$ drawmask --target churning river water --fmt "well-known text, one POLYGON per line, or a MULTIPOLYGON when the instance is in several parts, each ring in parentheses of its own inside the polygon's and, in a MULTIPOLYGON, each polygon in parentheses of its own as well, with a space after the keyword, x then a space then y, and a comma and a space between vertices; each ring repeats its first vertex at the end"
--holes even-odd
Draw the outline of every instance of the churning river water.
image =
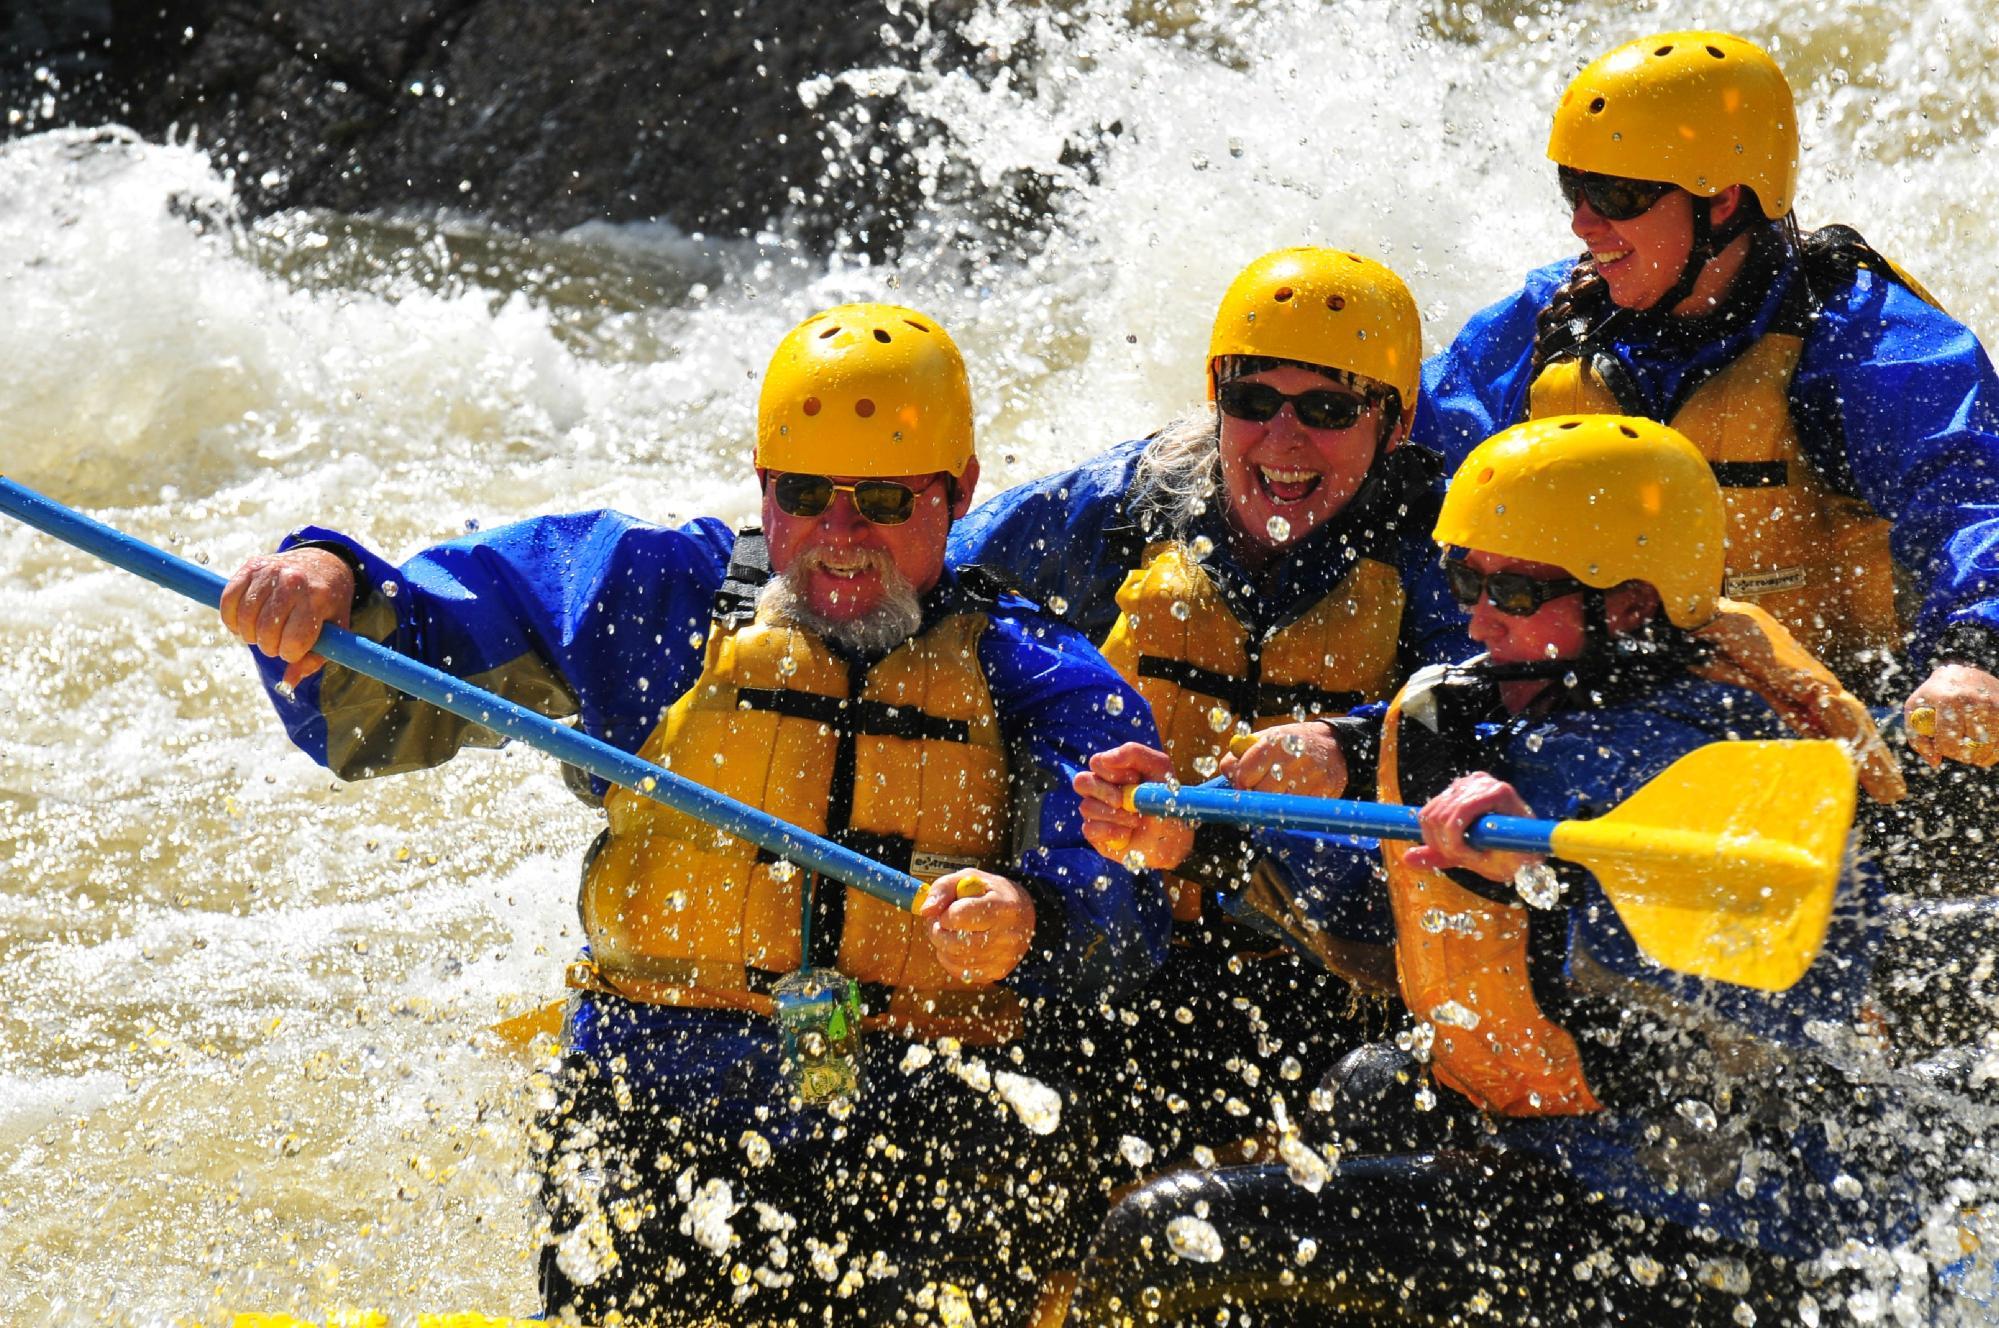
MULTIPOLYGON (((988 5, 967 29, 974 44, 1023 66, 1012 80, 923 71, 893 82, 952 135, 895 166, 935 177, 947 155, 987 186, 1024 167, 1057 181, 1040 230, 1009 238, 982 226, 949 185, 894 265, 811 256, 782 233, 714 240, 641 225, 518 239, 465 220, 411 222, 304 213, 238 220, 225 162, 107 131, 51 131, 0 146, 0 471, 221 571, 308 520, 351 531, 389 554, 533 513, 611 505, 653 518, 752 513, 748 465, 758 373, 781 332, 817 306, 890 297, 941 317, 970 360, 989 492, 1148 429, 1201 393, 1201 357, 1215 300, 1243 262, 1286 243, 1326 243, 1378 255, 1411 281, 1435 346, 1530 268, 1575 248, 1542 149, 1557 91, 1585 58, 1640 32, 1724 22, 1775 52, 1798 90, 1804 142, 1801 220, 1853 222, 1982 335, 1997 335, 1999 32, 1983 2, 1652 4, 1099 2, 988 5), (1095 145, 1087 167, 1062 164, 1072 142, 1095 145)), ((545 758, 523 750, 476 754, 430 774, 344 787, 291 748, 213 615, 11 523, 0 522, 0 1323, 219 1322, 234 1308, 317 1313, 338 1305, 531 1311, 534 1234, 525 1139, 533 1070, 483 1034, 495 1018, 552 997, 576 944, 576 862, 596 827, 545 758)), ((867 92, 890 81, 875 71, 825 70, 867 92)))

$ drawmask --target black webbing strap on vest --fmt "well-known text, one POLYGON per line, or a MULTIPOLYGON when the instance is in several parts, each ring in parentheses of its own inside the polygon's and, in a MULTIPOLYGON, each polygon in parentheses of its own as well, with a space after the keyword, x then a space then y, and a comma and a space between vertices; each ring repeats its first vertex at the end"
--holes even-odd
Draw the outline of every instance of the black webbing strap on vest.
POLYGON ((1332 691, 1305 684, 1281 684, 1261 682, 1261 657, 1252 652, 1249 656, 1246 677, 1235 678, 1176 659, 1142 654, 1136 667, 1140 676, 1170 682, 1184 689, 1221 701, 1240 717, 1266 718, 1287 715, 1345 714, 1366 699, 1359 691, 1332 691))
POLYGON ((733 626, 740 626, 754 618, 759 595, 771 577, 767 541, 761 529, 748 528, 738 531, 724 579, 714 596, 710 613, 715 620, 733 626))
POLYGON ((1764 461, 1711 461, 1709 465, 1719 486, 1723 488, 1747 488, 1780 487, 1788 483, 1788 466, 1783 460, 1764 461))
MULTIPOLYGON (((908 741, 971 742, 970 721, 933 715, 913 706, 898 706, 863 697, 869 671, 880 658, 845 658, 848 677, 847 697, 783 688, 738 688, 737 706, 820 723, 835 735, 836 745, 827 799, 826 837, 886 866, 908 873, 914 860, 914 842, 907 837, 864 830, 852 825, 860 737, 882 737, 908 741)), ((806 962, 815 967, 836 967, 844 928, 846 886, 821 876, 814 887, 811 943, 806 962)), ((965 585, 962 578, 948 582, 926 600, 926 630, 952 614, 991 602, 999 593, 981 579, 965 585)), ((718 592, 716 615, 721 621, 738 606, 722 602, 730 587, 750 585, 733 564, 723 592, 718 592)), ((762 536, 756 535, 756 553, 764 553, 762 536)), ((775 861, 775 856, 760 852, 759 861, 775 861)), ((738 541, 739 557, 747 532, 738 541)), ((748 598, 754 615, 754 591, 748 598)))

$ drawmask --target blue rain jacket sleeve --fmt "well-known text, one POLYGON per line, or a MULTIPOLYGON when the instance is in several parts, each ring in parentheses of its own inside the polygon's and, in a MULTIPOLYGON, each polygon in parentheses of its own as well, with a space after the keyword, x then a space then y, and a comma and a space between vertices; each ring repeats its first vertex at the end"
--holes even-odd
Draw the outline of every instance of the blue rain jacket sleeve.
POLYGON ((993 571, 1096 643, 1101 643, 1119 615, 1114 596, 1142 553, 1144 540, 1126 513, 1125 500, 1139 459, 1150 439, 1125 442, 1076 468, 1007 490, 977 506, 953 527, 949 555, 953 565, 980 565, 993 571))
POLYGON ((1028 954, 1006 983, 1027 996, 1089 1002, 1134 989, 1163 958, 1170 921, 1165 893, 1154 872, 1134 872, 1097 854, 1083 837, 1080 801, 1070 784, 1092 755, 1133 740, 1156 746, 1159 740, 1147 706, 1080 634, 1010 598, 991 614, 989 629, 980 638, 980 657, 1007 746, 1015 791, 1015 879, 1036 898, 1038 927, 1028 954))
POLYGON ((1443 459, 1446 482, 1473 448, 1492 435, 1524 418, 1529 384, 1528 371, 1538 315, 1575 266, 1575 260, 1568 257, 1531 272, 1520 290, 1473 315, 1449 345, 1428 359, 1423 366, 1421 394, 1410 440, 1437 452, 1443 459))
POLYGON ((1999 383, 1985 349, 1969 330, 1898 283, 1863 269, 1852 285, 1822 306, 1793 381, 1790 398, 1806 445, 1826 473, 1838 481, 1843 468, 1857 494, 1893 523, 1893 554, 1924 590, 1924 603, 1913 625, 1912 658, 1929 663, 1946 634, 1961 639, 1966 628, 1986 641, 1963 652, 1993 669, 1999 632, 1999 383))
MULTIPOLYGON (((690 685, 699 672, 713 594, 721 583, 735 536, 725 524, 704 517, 679 528, 654 526, 612 511, 533 518, 421 551, 399 568, 339 532, 309 527, 285 539, 285 549, 312 542, 342 551, 358 569, 360 588, 353 629, 410 656, 554 718, 576 715, 584 731, 633 752, 657 724, 663 707, 690 685)), ((437 766, 466 745, 497 746, 492 732, 333 664, 286 697, 276 689, 285 665, 252 651, 293 743, 345 779, 437 766)))

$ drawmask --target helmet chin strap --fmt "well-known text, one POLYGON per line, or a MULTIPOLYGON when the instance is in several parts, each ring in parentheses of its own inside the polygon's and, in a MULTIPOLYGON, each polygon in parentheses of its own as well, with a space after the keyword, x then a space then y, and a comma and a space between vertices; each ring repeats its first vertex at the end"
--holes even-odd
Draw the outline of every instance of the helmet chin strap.
POLYGON ((1740 198, 1736 211, 1719 229, 1712 222, 1713 199, 1688 193, 1693 205, 1691 211, 1692 237, 1690 251, 1673 286, 1648 308, 1646 312, 1668 315, 1690 296, 1706 266, 1739 235, 1748 228, 1740 198))

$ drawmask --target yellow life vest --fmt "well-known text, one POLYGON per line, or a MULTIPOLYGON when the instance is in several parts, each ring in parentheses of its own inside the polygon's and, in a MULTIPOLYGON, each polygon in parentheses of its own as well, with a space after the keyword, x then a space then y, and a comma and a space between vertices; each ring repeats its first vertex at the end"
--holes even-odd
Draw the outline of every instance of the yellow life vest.
MULTIPOLYGON (((640 755, 763 811, 928 880, 964 866, 996 864, 1010 842, 1008 769, 997 719, 977 651, 986 615, 963 610, 948 616, 871 666, 841 660, 810 632, 761 620, 717 619, 708 637, 702 673, 643 746, 640 755)), ((768 1010, 758 980, 811 962, 893 990, 888 1022, 915 1032, 997 1040, 1015 1032, 1022 1008, 1012 993, 989 984, 966 983, 939 964, 911 914, 805 871, 781 870, 768 852, 625 789, 608 795, 609 833, 586 868, 581 905, 599 986, 651 1003, 768 1010), (801 915, 813 889, 812 955, 803 953, 801 915)))
MULTIPOLYGON (((1385 841, 1381 844, 1395 926, 1397 977, 1406 1008, 1433 1027, 1431 1053, 1435 1078, 1484 1109, 1507 1116, 1561 1116, 1587 1114, 1602 1109, 1586 1083, 1574 1038, 1542 1012, 1532 992, 1528 948, 1529 914, 1523 903, 1498 903, 1462 887, 1442 873, 1409 867, 1405 857, 1415 845, 1385 841)), ((1400 772, 1404 715, 1435 712, 1423 695, 1442 675, 1442 670, 1423 670, 1395 698, 1386 716, 1378 769, 1380 801, 1403 803, 1400 772)))
MULTIPOLYGON (((1144 562, 1127 576, 1115 599, 1121 611, 1102 646, 1103 655, 1149 703, 1178 778, 1191 783, 1210 778, 1241 722, 1259 730, 1319 714, 1334 715, 1387 695, 1394 685, 1405 593, 1397 568, 1370 558, 1358 558, 1349 574, 1306 611, 1257 642, 1191 550, 1182 542, 1164 541, 1148 547, 1144 562)), ((1198 916, 1199 891, 1174 885, 1175 915, 1184 921, 1198 916)))
MULTIPOLYGON (((1864 651, 1894 651, 1903 638, 1895 600, 1895 569, 1889 543, 1890 526, 1862 500, 1835 492, 1803 453, 1787 396, 1804 345, 1801 335, 1773 330, 1692 391, 1668 422, 1707 457, 1723 490, 1728 517, 1726 595, 1755 603, 1785 625, 1803 646, 1848 677, 1864 651)), ((1529 418, 1575 413, 1631 413, 1613 386, 1623 372, 1615 358, 1602 354, 1589 363, 1578 357, 1554 359, 1529 387, 1529 418)))

